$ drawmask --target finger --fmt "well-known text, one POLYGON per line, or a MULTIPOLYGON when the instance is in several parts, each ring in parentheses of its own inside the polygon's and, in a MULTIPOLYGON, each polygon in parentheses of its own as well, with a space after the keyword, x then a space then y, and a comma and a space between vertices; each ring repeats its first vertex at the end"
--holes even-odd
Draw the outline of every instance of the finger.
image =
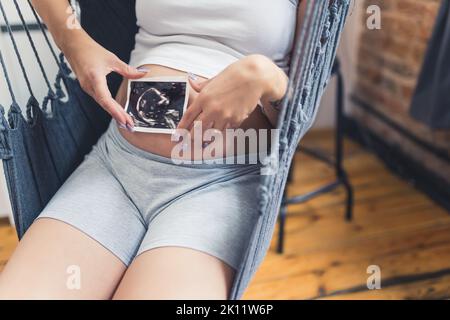
POLYGON ((199 115, 202 111, 202 110, 200 106, 199 100, 198 98, 193 101, 193 102, 191 106, 187 109, 182 118, 177 128, 180 129, 185 129, 189 130, 192 125, 194 121, 199 115))
POLYGON ((147 74, 149 70, 144 68, 141 68, 137 69, 129 65, 117 58, 115 62, 113 67, 113 71, 120 74, 121 75, 125 78, 130 79, 138 79, 143 77, 147 74))
POLYGON ((215 121, 214 125, 214 129, 220 131, 224 132, 227 127, 228 124, 229 126, 229 121, 224 119, 219 119, 215 121))
POLYGON ((193 90, 189 90, 188 104, 188 108, 192 105, 195 100, 199 95, 199 93, 197 93, 197 92, 193 90))
POLYGON ((211 79, 205 80, 194 80, 190 78, 189 77, 189 81, 191 86, 196 92, 200 93, 207 84, 210 83, 211 79))
POLYGON ((226 134, 227 129, 228 130, 232 130, 234 129, 230 122, 227 122, 223 130, 226 134))
POLYGON ((209 113, 202 112, 200 116, 196 119, 194 123, 197 122, 200 124, 201 124, 201 135, 203 142, 205 139, 205 133, 210 130, 214 130, 215 126, 215 120, 213 116, 209 113))
POLYGON ((202 146, 205 128, 205 123, 204 119, 205 115, 204 113, 200 113, 200 115, 194 120, 192 125, 190 129, 190 136, 194 146, 202 146))
POLYGON ((120 124, 126 126, 128 125, 132 127, 134 126, 133 120, 131 118, 125 111, 112 97, 107 85, 106 78, 102 76, 95 79, 92 84, 92 88, 93 96, 97 103, 103 108, 120 124))

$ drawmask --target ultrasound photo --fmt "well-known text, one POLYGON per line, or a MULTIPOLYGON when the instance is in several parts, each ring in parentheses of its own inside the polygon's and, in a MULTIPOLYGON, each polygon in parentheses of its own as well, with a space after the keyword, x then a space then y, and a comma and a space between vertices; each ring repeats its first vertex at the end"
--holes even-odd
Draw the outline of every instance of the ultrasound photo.
POLYGON ((126 108, 127 113, 133 118, 135 126, 135 131, 173 134, 186 109, 188 100, 188 91, 187 78, 149 78, 137 80, 133 80, 129 82, 128 97, 126 108))

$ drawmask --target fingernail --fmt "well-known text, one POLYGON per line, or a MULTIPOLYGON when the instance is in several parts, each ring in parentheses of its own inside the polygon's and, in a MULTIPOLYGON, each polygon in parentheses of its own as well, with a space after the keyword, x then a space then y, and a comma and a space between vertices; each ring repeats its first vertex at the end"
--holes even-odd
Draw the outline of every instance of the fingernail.
POLYGON ((119 128, 127 130, 127 128, 125 124, 121 123, 118 124, 119 128))
POLYGON ((151 70, 149 69, 144 67, 140 67, 136 69, 138 72, 143 73, 147 73, 151 70))
POLYGON ((194 81, 198 79, 198 77, 194 74, 189 72, 188 75, 188 76, 191 80, 195 80, 194 81))
POLYGON ((127 123, 126 128, 129 132, 135 132, 135 130, 133 126, 129 124, 128 125, 127 123))

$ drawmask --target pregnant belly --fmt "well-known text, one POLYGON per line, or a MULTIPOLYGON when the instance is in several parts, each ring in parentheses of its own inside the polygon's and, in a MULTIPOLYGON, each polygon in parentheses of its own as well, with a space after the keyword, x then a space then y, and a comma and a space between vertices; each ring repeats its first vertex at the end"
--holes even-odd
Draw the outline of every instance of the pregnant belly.
MULTIPOLYGON (((246 139, 244 148, 240 148, 236 139, 226 139, 225 133, 222 140, 223 152, 217 152, 222 148, 216 148, 216 152, 211 153, 204 149, 204 152, 199 152, 198 148, 194 150, 195 143, 191 143, 190 160, 196 160, 207 159, 213 157, 221 157, 239 155, 245 153, 253 153, 261 138, 259 129, 271 129, 271 125, 261 111, 260 108, 256 108, 253 112, 241 125, 240 129, 249 132, 249 129, 256 129, 256 139, 246 139)), ((171 135, 167 134, 134 132, 134 134, 125 130, 119 130, 122 136, 130 143, 136 147, 148 152, 154 153, 164 157, 170 158, 172 157, 179 158, 178 154, 181 147, 180 142, 171 141, 171 135)), ((149 70, 147 77, 164 76, 175 76, 186 75, 186 72, 181 71, 158 65, 145 65, 149 70)), ((116 99, 123 107, 126 102, 127 80, 124 80, 117 94, 116 99)), ((189 100, 189 105, 192 100, 192 94, 189 100)), ((194 89, 190 88, 191 94, 194 89)))

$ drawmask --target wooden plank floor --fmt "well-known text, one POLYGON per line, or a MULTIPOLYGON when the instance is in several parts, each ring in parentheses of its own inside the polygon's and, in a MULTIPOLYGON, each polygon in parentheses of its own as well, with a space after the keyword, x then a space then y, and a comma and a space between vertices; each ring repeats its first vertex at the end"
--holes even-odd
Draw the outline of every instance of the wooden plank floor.
MULTIPOLYGON (((275 236, 270 250, 245 295, 244 299, 437 299, 450 297, 450 214, 406 182, 389 173, 375 157, 352 142, 346 141, 345 164, 355 191, 354 221, 350 223, 344 222, 344 191, 340 190, 324 195, 305 204, 291 206, 286 226, 285 252, 282 256, 275 253, 275 236), (368 265, 378 265, 381 269, 381 290, 368 290, 366 286, 368 276, 366 272, 368 265)), ((296 160, 298 164, 294 173, 294 181, 287 191, 292 195, 304 193, 333 179, 333 169, 303 154, 298 154, 296 160)), ((7 260, 17 242, 14 232, 9 226, 0 226, 0 271, 7 260)), ((332 148, 331 132, 317 131, 308 135, 302 143, 330 152, 332 148)))
MULTIPOLYGON (((346 223, 343 218, 345 193, 341 189, 304 204, 290 207, 286 225, 285 252, 282 256, 275 253, 275 237, 265 260, 244 297, 250 299, 401 299, 450 298, 450 216, 447 211, 437 206, 424 195, 386 170, 378 159, 352 142, 346 141, 345 166, 355 190, 354 222, 346 223), (366 285, 368 276, 366 268, 370 265, 378 265, 381 269, 381 290, 368 290, 366 285)), ((333 169, 302 154, 298 154, 293 184, 288 188, 289 195, 302 194, 333 179, 333 169)), ((313 132, 302 142, 308 146, 314 146, 328 152, 332 152, 332 141, 328 132, 313 132)))

